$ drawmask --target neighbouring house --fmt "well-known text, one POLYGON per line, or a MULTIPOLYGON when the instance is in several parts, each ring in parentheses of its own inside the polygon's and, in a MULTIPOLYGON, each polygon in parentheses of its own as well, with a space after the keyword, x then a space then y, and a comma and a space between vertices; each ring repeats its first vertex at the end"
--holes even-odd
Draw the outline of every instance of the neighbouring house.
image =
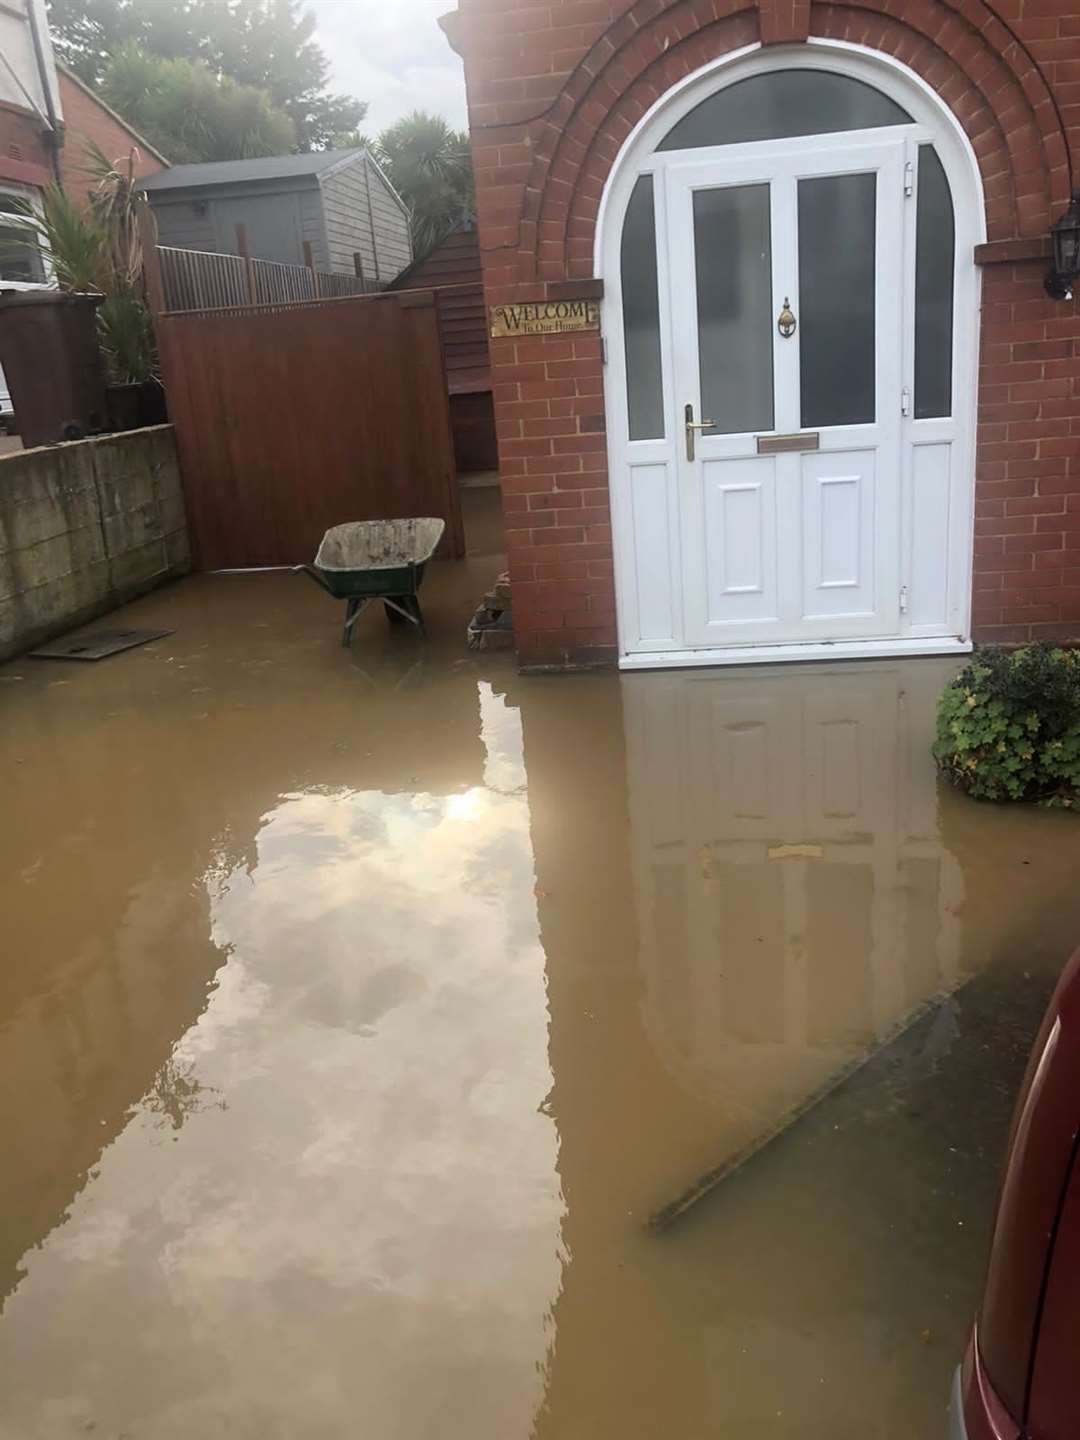
POLYGON ((391 289, 432 289, 437 290, 458 473, 496 470, 498 461, 481 259, 475 217, 465 218, 446 238, 397 277, 391 289))
POLYGON ((293 265, 311 264, 321 272, 362 275, 365 280, 384 287, 412 261, 410 217, 406 206, 365 147, 346 150, 176 166, 150 178, 146 186, 163 246, 236 255, 246 252, 257 258, 293 265))
POLYGON ((75 200, 88 195, 96 183, 88 171, 89 145, 96 145, 108 159, 126 163, 129 156, 135 151, 134 173, 141 178, 147 178, 167 168, 169 161, 118 114, 109 107, 64 64, 58 62, 57 71, 64 121, 63 147, 60 153, 60 180, 65 191, 75 200))
MULTIPOLYGON (((42 191, 59 177, 62 138, 62 107, 56 66, 49 38, 44 0, 5 0, 0 6, 0 289, 27 289, 47 283, 47 258, 28 238, 25 226, 3 223, 4 215, 23 211, 27 205, 39 210, 42 191)), ((0 414, 10 415, 11 404, 7 386, 0 370, 0 414)))
POLYGON ((535 667, 617 662, 628 668, 966 651, 974 641, 1080 640, 1080 314, 1063 278, 1050 272, 1053 238, 1068 235, 1071 177, 1080 171, 1080 0, 996 7, 985 0, 811 0, 553 0, 515 5, 466 0, 441 23, 465 62, 487 303, 519 329, 490 344, 515 624, 521 663, 535 667))

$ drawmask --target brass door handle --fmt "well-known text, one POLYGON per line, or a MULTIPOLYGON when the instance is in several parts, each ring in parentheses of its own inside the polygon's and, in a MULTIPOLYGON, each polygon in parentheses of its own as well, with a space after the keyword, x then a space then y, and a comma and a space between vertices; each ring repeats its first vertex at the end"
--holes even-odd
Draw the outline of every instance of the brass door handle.
POLYGON ((694 408, 692 404, 687 404, 685 408, 686 451, 688 462, 694 462, 696 453, 696 432, 715 428, 715 422, 710 421, 694 422, 694 408))

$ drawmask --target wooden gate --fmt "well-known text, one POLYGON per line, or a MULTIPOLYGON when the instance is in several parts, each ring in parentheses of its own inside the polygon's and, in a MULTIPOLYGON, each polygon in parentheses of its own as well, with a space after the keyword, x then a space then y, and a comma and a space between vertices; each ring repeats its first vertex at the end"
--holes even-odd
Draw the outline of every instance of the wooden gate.
POLYGON ((464 543, 438 314, 432 291, 417 291, 333 300, 162 313, 160 274, 148 276, 171 421, 175 425, 196 564, 203 569, 310 562, 326 529, 345 521, 431 515, 447 522, 444 554, 463 555, 464 543))

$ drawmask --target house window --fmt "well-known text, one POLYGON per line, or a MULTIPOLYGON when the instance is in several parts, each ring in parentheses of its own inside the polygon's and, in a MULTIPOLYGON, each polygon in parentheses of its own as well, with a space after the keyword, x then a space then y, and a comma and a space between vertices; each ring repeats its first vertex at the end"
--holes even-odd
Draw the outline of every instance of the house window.
POLYGON ((734 83, 704 100, 671 130, 658 147, 661 152, 911 124, 911 116, 893 100, 862 81, 831 72, 799 69, 769 72, 734 83))
POLYGON ((26 198, 9 194, 0 194, 0 283, 27 284, 44 284, 46 280, 45 268, 39 240, 30 226, 31 215, 26 198), (18 220, 5 220, 7 216, 18 217, 18 220))
POLYGON ((933 145, 927 144, 919 147, 916 255, 915 322, 915 418, 948 417, 952 412, 955 237, 955 219, 948 179, 933 145))
POLYGON ((622 282, 630 438, 636 440, 663 438, 665 432, 664 417, 655 212, 652 175, 644 175, 637 180, 624 225, 622 244, 622 282))

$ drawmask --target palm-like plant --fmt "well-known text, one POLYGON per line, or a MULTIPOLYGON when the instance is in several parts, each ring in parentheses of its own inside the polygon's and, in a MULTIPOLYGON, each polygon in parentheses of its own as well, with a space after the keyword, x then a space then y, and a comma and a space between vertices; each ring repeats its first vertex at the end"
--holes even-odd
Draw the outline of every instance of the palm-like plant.
POLYGON ((104 297, 97 311, 99 339, 114 383, 137 383, 157 377, 152 324, 145 300, 140 220, 147 203, 135 175, 138 153, 133 149, 125 161, 111 162, 92 141, 88 146, 87 174, 98 180, 87 207, 79 205, 55 185, 44 191, 41 215, 24 206, 21 221, 49 254, 58 287, 73 292, 98 294, 104 297))
POLYGON ((468 137, 456 131, 440 116, 415 110, 383 132, 372 147, 374 155, 411 211, 414 250, 419 258, 437 245, 473 206, 473 182, 468 137))
POLYGON ((113 276, 141 289, 143 281, 143 252, 140 226, 142 215, 151 213, 140 183, 135 173, 139 152, 133 147, 125 160, 110 161, 95 142, 89 140, 86 147, 88 159, 87 173, 98 182, 90 198, 90 209, 104 231, 107 242, 109 266, 113 276))
POLYGON ((90 293, 102 291, 108 270, 106 237, 102 228, 92 215, 75 204, 68 195, 54 185, 44 190, 40 216, 26 202, 23 207, 23 224, 32 231, 50 260, 58 287, 68 291, 90 293))

